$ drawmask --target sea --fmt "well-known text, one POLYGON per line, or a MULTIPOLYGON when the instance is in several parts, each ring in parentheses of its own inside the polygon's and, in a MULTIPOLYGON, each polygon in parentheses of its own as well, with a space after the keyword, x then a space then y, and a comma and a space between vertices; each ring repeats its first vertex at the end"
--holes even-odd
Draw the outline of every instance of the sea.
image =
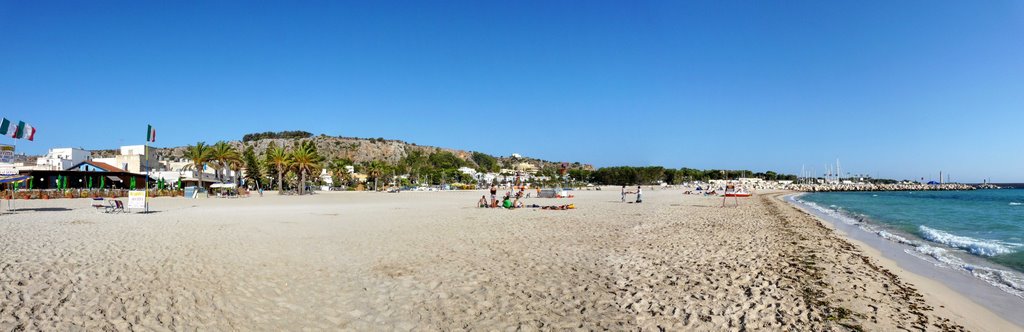
POLYGON ((967 191, 909 191, 809 193, 799 196, 796 200, 845 223, 853 225, 888 240, 905 245, 907 253, 942 266, 966 272, 1018 297, 1024 298, 1024 189, 992 189, 967 191))

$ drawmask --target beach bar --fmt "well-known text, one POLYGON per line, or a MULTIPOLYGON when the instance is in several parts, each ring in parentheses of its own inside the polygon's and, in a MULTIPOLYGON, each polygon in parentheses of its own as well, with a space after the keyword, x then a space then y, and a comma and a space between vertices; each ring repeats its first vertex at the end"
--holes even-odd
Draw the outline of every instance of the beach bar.
POLYGON ((145 188, 146 178, 144 174, 131 173, 103 163, 91 161, 84 161, 65 170, 27 170, 19 171, 19 175, 28 176, 28 180, 19 183, 19 189, 56 189, 58 185, 58 179, 66 179, 66 188, 71 189, 128 189, 134 178, 137 188, 141 189, 145 188))

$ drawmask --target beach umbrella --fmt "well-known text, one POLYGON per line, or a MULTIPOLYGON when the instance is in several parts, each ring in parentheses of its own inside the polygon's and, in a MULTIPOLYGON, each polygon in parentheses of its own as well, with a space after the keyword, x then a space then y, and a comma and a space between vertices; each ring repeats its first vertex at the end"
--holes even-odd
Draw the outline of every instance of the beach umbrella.
POLYGON ((87 187, 90 189, 92 189, 93 177, 88 177, 87 182, 87 187))
POLYGON ((129 186, 131 190, 134 190, 136 187, 136 179, 133 177, 131 177, 129 186))
POLYGON ((99 185, 100 189, 103 189, 105 185, 105 176, 101 176, 100 179, 100 183, 99 185))
POLYGON ((182 186, 182 181, 180 177, 179 176, 177 186, 178 188, 176 189, 180 189, 184 188, 182 186))

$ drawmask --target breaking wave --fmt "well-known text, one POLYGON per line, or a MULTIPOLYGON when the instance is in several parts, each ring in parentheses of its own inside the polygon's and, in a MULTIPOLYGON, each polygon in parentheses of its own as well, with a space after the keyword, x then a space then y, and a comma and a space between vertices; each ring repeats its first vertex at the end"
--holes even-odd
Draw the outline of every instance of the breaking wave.
MULTIPOLYGON (((878 226, 863 222, 861 218, 854 218, 836 208, 823 207, 813 202, 805 201, 794 196, 793 201, 822 213, 834 219, 859 228, 864 231, 875 234, 887 240, 913 247, 905 250, 908 254, 921 259, 934 262, 937 266, 965 271, 978 278, 994 286, 1018 297, 1024 298, 1024 275, 1016 272, 971 264, 958 257, 947 249, 931 245, 924 241, 916 240, 892 233, 878 226)), ((981 256, 992 256, 1013 253, 1024 244, 1014 243, 1006 243, 990 240, 982 240, 969 237, 956 235, 922 225, 919 229, 924 239, 981 256)))
POLYGON ((993 256, 1014 253, 1015 251, 1010 246, 994 240, 982 240, 969 237, 956 235, 946 232, 921 225, 919 228, 923 238, 933 242, 944 244, 948 246, 965 250, 973 254, 983 256, 993 256))

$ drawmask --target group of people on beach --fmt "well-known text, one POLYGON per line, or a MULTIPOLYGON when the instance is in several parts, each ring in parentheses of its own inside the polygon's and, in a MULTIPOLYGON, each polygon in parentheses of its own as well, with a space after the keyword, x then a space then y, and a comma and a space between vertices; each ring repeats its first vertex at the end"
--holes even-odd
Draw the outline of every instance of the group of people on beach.
POLYGON ((635 192, 629 191, 626 190, 626 186, 624 184, 621 189, 621 200, 622 202, 626 202, 626 195, 631 194, 635 194, 636 198, 635 203, 642 203, 642 190, 641 186, 638 185, 635 192))
POLYGON ((486 196, 482 196, 478 202, 478 206, 484 208, 496 208, 500 207, 508 209, 524 207, 524 204, 519 200, 525 196, 525 188, 520 188, 514 195, 511 191, 506 192, 500 203, 497 197, 497 186, 492 186, 490 189, 490 200, 488 200, 486 196))
POLYGON ((497 187, 493 185, 490 189, 490 199, 485 195, 478 200, 477 206, 481 208, 503 208, 508 209, 525 208, 539 208, 547 210, 564 210, 575 209, 575 204, 569 204, 554 206, 541 206, 536 204, 526 205, 520 200, 524 198, 529 198, 529 193, 525 193, 525 187, 517 187, 518 190, 513 194, 511 191, 505 193, 500 202, 497 197, 497 187))
POLYGON ((486 196, 482 196, 478 202, 478 207, 485 208, 504 208, 509 209, 525 207, 523 203, 519 201, 519 197, 513 198, 506 194, 500 202, 496 199, 491 199, 489 203, 486 196))

